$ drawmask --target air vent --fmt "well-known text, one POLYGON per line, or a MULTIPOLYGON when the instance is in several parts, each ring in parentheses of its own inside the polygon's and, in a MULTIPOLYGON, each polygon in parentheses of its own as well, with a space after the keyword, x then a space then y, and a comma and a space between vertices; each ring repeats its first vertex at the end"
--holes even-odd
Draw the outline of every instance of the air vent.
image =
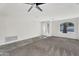
POLYGON ((17 40, 17 36, 9 36, 11 37, 6 37, 5 40, 6 42, 10 42, 11 41, 17 40))

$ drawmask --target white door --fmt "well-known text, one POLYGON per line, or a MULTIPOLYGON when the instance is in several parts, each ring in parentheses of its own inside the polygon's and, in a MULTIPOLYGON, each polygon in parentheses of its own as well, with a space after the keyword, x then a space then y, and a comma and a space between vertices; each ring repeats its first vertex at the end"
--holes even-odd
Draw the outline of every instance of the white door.
POLYGON ((50 25, 49 27, 49 22, 41 22, 41 35, 45 35, 48 36, 49 34, 49 29, 50 25))

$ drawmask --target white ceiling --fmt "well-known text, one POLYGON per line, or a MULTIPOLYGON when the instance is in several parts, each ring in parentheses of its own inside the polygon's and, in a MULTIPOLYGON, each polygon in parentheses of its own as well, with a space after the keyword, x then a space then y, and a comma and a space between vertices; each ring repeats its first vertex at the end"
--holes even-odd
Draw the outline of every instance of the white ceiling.
POLYGON ((31 6, 23 3, 7 3, 5 4, 0 4, 0 14, 1 16, 3 12, 3 16, 5 14, 8 16, 15 16, 13 17, 19 16, 20 17, 21 16, 26 17, 30 19, 30 18, 43 19, 51 18, 58 19, 71 18, 78 17, 79 15, 79 5, 74 3, 49 3, 41 5, 40 8, 43 9, 43 12, 40 12, 38 9, 34 8, 28 13, 27 11, 30 7, 31 6))

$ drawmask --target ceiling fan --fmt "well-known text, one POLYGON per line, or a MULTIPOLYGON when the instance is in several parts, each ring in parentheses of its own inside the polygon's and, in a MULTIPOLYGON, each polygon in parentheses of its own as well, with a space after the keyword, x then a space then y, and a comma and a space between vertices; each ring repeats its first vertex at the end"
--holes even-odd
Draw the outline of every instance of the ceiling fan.
POLYGON ((38 9, 38 10, 42 12, 43 10, 38 6, 46 3, 24 3, 27 4, 31 5, 31 6, 28 10, 29 13, 34 6, 38 9))

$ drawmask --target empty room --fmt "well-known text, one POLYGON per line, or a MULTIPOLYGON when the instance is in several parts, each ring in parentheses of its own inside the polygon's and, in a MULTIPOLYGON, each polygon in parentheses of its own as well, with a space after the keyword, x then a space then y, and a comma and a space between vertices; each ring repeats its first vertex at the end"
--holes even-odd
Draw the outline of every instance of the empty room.
POLYGON ((0 56, 79 56, 79 3, 0 3, 0 56))

